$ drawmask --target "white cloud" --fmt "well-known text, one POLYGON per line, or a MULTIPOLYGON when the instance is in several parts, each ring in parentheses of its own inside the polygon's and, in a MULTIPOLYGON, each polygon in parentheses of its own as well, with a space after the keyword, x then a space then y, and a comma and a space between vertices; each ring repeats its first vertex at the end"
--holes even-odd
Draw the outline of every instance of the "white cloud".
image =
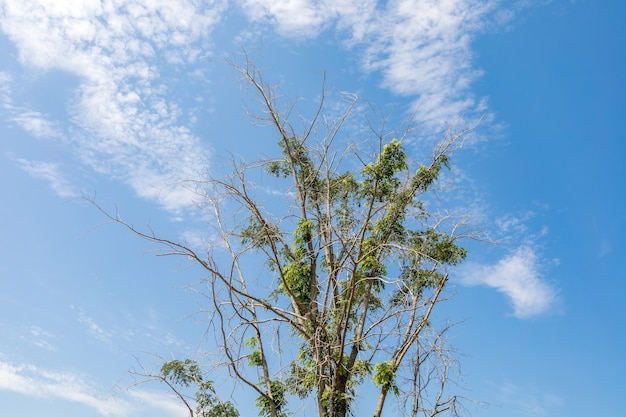
POLYGON ((295 37, 314 37, 329 24, 333 23, 337 16, 338 2, 332 0, 328 1, 290 0, 283 1, 261 0, 244 0, 242 3, 242 9, 251 20, 264 22, 276 28, 278 32, 286 36, 295 37))
POLYGON ((93 409, 103 416, 127 416, 130 408, 129 404, 120 399, 98 395, 89 382, 72 373, 52 372, 27 364, 14 365, 0 361, 0 390, 10 391, 32 397, 45 398, 57 398, 81 404, 93 409))
POLYGON ((10 84, 14 80, 8 73, 0 72, 0 108, 4 109, 8 114, 8 120, 14 123, 36 138, 43 139, 55 139, 64 140, 65 137, 58 124, 45 117, 42 113, 22 107, 15 106, 12 99, 10 84))
POLYGON ((131 390, 129 393, 130 397, 137 400, 142 404, 146 404, 152 408, 165 411, 173 416, 181 416, 186 415, 189 411, 180 402, 173 400, 169 395, 165 395, 161 392, 152 392, 141 390, 131 390))
POLYGON ((431 128, 440 129, 465 117, 485 112, 484 101, 475 99, 469 91, 470 84, 482 74, 473 64, 472 39, 497 19, 492 12, 496 11, 498 0, 399 0, 387 2, 365 1, 353 1, 343 2, 295 0, 279 2, 272 0, 247 0, 242 2, 242 7, 252 20, 270 23, 281 34, 294 37, 313 37, 334 23, 340 31, 348 32, 347 47, 356 46, 364 51, 361 60, 365 71, 380 71, 383 77, 382 85, 397 94, 416 97, 414 107, 419 121, 431 128))
POLYGON ((37 326, 32 326, 29 328, 29 332, 33 339, 32 343, 36 346, 46 350, 52 351, 56 351, 55 347, 45 339, 50 339, 54 338, 54 335, 37 326))
POLYGON ((36 326, 30 326, 29 331, 32 335, 36 337, 41 337, 39 336, 50 338, 55 336, 40 327, 36 326))
MULTIPOLYGON (((528 236, 528 238, 533 238, 529 235, 528 222, 536 216, 536 213, 532 211, 526 211, 526 212, 514 214, 510 213, 495 219, 495 224, 498 228, 500 233, 506 234, 511 234, 519 236, 528 236)), ((538 235, 542 235, 541 231, 538 235)))
POLYGON ((64 136, 57 124, 47 119, 39 112, 25 110, 20 112, 14 109, 16 114, 11 117, 10 120, 16 123, 26 131, 37 138, 48 139, 57 138, 63 140, 64 136))
POLYGON ((8 391, 35 398, 54 399, 59 399, 83 405, 96 411, 99 415, 107 417, 121 417, 137 415, 156 415, 180 416, 185 414, 185 410, 182 405, 173 398, 161 392, 151 392, 132 388, 127 395, 120 394, 113 396, 98 387, 91 381, 78 374, 70 372, 59 372, 43 369, 31 364, 14 364, 4 361, 0 361, 0 390, 8 391))
POLYGON ((469 264, 460 270, 461 282, 465 285, 471 286, 478 285, 485 285, 493 288, 507 296, 512 304, 515 316, 521 319, 528 318, 544 313, 555 304, 557 298, 555 289, 544 280, 539 271, 538 259, 533 249, 527 246, 522 246, 493 265, 485 265, 469 264))
POLYGON ((110 344, 113 333, 106 330, 97 324, 94 320, 78 307, 71 306, 71 308, 77 310, 78 314, 78 321, 85 326, 86 326, 90 334, 97 339, 108 344, 110 344))
POLYGON ((64 176, 58 164, 54 163, 38 161, 30 161, 23 159, 18 159, 17 161, 20 168, 35 178, 41 179, 47 181, 54 192, 61 197, 76 197, 78 194, 72 185, 64 176))
POLYGON ((471 44, 474 36, 483 29, 490 12, 495 6, 495 1, 455 0, 406 0, 389 3, 384 18, 378 19, 376 29, 366 40, 370 42, 365 60, 366 68, 380 70, 383 74, 383 85, 398 94, 416 96, 415 106, 420 120, 435 127, 453 122, 479 106, 471 96, 468 86, 481 74, 472 64, 473 55, 471 44))
POLYGON ((9 108, 11 102, 10 97, 11 90, 10 87, 10 83, 12 82, 12 78, 10 74, 6 73, 7 72, 0 71, 0 106, 5 109, 9 108))
MULTIPOLYGON (((176 1, 84 1, 71 3, 41 0, 26 2, 5 2, 0 10, 0 27, 16 45, 22 64, 43 71, 61 70, 77 76, 80 81, 72 111, 73 122, 80 130, 71 136, 72 146, 83 161, 97 171, 126 182, 142 197, 154 199, 170 210, 175 210, 188 206, 194 194, 179 185, 163 186, 186 179, 197 179, 207 168, 208 154, 196 136, 178 120, 182 113, 179 107, 166 99, 167 81, 162 74, 167 65, 196 62, 205 52, 209 34, 227 3, 220 1, 200 5, 192 0, 176 1), (166 57, 166 63, 156 58, 166 57)), ((59 136, 54 125, 46 124, 38 112, 30 112, 14 117, 15 121, 35 135, 59 136)))
POLYGON ((40 348, 51 351, 56 351, 56 347, 54 346, 50 343, 46 341, 42 340, 37 340, 33 342, 34 345, 40 348))

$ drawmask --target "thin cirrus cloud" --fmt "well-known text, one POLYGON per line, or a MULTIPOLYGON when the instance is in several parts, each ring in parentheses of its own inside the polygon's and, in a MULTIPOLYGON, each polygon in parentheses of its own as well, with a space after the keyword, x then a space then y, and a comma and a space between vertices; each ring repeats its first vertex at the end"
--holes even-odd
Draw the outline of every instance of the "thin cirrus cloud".
POLYGON ((27 108, 17 106, 12 102, 10 83, 14 80, 7 72, 0 72, 0 109, 6 112, 9 121, 12 122, 36 138, 41 139, 53 139, 64 140, 65 136, 57 123, 50 120, 44 115, 37 111, 32 111, 27 108))
POLYGON ((47 119, 44 115, 39 112, 26 110, 24 109, 11 108, 13 115, 10 120, 21 127, 36 138, 49 139, 64 139, 64 135, 57 125, 57 124, 47 119))
POLYGON ((62 172, 60 165, 56 163, 37 161, 31 161, 19 158, 17 161, 19 167, 33 177, 46 181, 54 192, 59 196, 68 198, 75 197, 79 194, 74 188, 72 184, 67 180, 62 172))
POLYGON ((419 121, 429 128, 438 129, 472 115, 479 116, 487 111, 483 100, 476 100, 469 90, 470 84, 481 75, 481 71, 473 67, 472 41, 475 36, 496 21, 495 14, 499 2, 494 0, 414 0, 392 1, 384 4, 374 1, 357 2, 307 1, 276 2, 272 0, 248 0, 243 3, 250 20, 269 23, 285 36, 296 37, 315 37, 334 23, 338 31, 348 33, 344 43, 348 48, 356 46, 363 53, 359 58, 365 71, 379 71, 382 75, 381 85, 396 94, 415 97, 413 106, 419 121))
POLYGON ((156 393, 140 390, 133 390, 130 394, 113 396, 76 373, 51 371, 31 364, 14 364, 0 360, 0 390, 15 392, 32 398, 57 399, 79 404, 93 410, 99 415, 106 417, 123 417, 135 415, 138 411, 151 410, 158 415, 179 416, 186 412, 182 405, 162 393, 156 393))
POLYGON ((52 372, 29 364, 20 364, 16 365, 0 361, 0 390, 7 390, 31 397, 44 398, 57 398, 84 405, 97 411, 100 416, 124 416, 129 415, 128 411, 130 406, 122 401, 96 394, 89 384, 78 376, 71 373, 52 372))
MULTIPOLYGON (((221 3, 212 3, 200 10, 192 1, 166 2, 90 2, 68 3, 39 0, 31 2, 1 2, 0 28, 17 46, 20 60, 25 66, 47 71, 60 70, 77 76, 79 84, 70 113, 73 124, 79 128, 70 139, 78 156, 95 171, 129 184, 141 197, 157 201, 167 209, 176 210, 188 206, 194 194, 179 183, 183 180, 197 178, 206 168, 209 154, 195 135, 180 120, 182 112, 178 105, 166 99, 167 88, 161 73, 167 65, 174 66, 195 62, 202 54, 201 41, 205 40, 220 17, 221 3), (165 63, 156 61, 157 52, 165 59, 165 63)), ((18 112, 15 107, 11 119, 35 135, 60 136, 53 125, 43 123, 43 119, 33 110, 18 112)))
POLYGON ((492 288, 506 295, 512 305, 514 316, 521 319, 527 319, 547 312, 557 301, 557 292, 542 276, 539 269, 538 258, 533 248, 526 246, 521 246, 494 264, 490 265, 469 264, 460 270, 461 283, 468 286, 484 285, 492 288))
POLYGON ((77 311, 78 320, 82 325, 86 327, 90 335, 95 338, 109 345, 113 336, 113 333, 106 330, 96 323, 93 318, 88 315, 80 308, 73 305, 69 307, 73 310, 77 311))
POLYGON ((30 334, 33 344, 38 347, 50 351, 56 351, 56 347, 47 340, 52 340, 55 336, 52 334, 37 326, 31 326, 28 330, 30 334))

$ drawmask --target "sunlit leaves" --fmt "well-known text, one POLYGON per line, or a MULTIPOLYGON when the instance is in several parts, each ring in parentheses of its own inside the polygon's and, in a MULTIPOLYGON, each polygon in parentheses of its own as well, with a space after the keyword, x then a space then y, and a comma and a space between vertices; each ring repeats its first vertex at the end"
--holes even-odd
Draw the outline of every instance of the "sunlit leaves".
POLYGON ((308 246, 312 238, 314 223, 309 220, 300 220, 293 234, 293 246, 289 256, 291 262, 287 263, 283 268, 283 276, 284 282, 279 285, 279 289, 285 290, 294 295, 303 306, 307 305, 316 294, 311 294, 310 284, 312 271, 312 261, 308 246))
POLYGON ((275 413, 276 417, 284 417, 289 416, 284 406, 287 404, 285 396, 285 388, 283 382, 280 380, 276 379, 270 381, 270 393, 259 396, 256 400, 256 405, 259 410, 259 415, 262 417, 270 417, 275 413), (271 399, 269 397, 271 392, 271 399))
POLYGON ((432 184, 437 178, 440 172, 443 167, 449 168, 449 157, 445 154, 439 154, 431 166, 429 167, 422 165, 419 167, 416 174, 413 178, 412 183, 413 187, 421 191, 426 191, 432 184))
POLYGON ((194 386, 196 389, 195 398, 196 402, 195 415, 199 417, 239 417, 239 412, 231 402, 220 402, 215 395, 212 381, 205 381, 197 361, 186 359, 184 361, 174 360, 164 363, 161 368, 160 375, 163 379, 169 383, 173 390, 180 395, 182 395, 175 386, 186 387, 194 386))
POLYGON ((202 376, 197 362, 186 358, 184 361, 176 360, 164 363, 161 368, 161 375, 166 379, 170 381, 174 384, 186 387, 193 384, 202 383, 202 376))
POLYGON ((429 260, 444 264, 456 265, 466 257, 467 251, 456 244, 454 239, 449 235, 445 233, 439 233, 431 228, 422 231, 412 232, 410 242, 416 254, 426 256, 429 260))
POLYGON ((399 395, 399 390, 398 386, 394 382, 395 375, 396 373, 396 369, 391 361, 386 361, 377 363, 374 368, 374 374, 372 378, 373 383, 383 390, 392 392, 396 395, 399 395))
POLYGON ((364 179, 361 188, 361 193, 366 199, 373 198, 377 201, 381 202, 388 198, 401 186, 401 182, 396 176, 397 173, 407 168, 407 158, 402 148, 402 144, 398 140, 394 139, 389 143, 384 145, 383 150, 378 156, 376 161, 368 164, 364 168, 362 172, 364 179))
POLYGON ((258 248, 263 248, 269 246, 272 241, 276 240, 280 232, 277 226, 269 224, 266 222, 262 222, 258 219, 254 217, 250 217, 248 220, 248 225, 240 229, 240 234, 242 243, 249 244, 253 247, 258 248))
POLYGON ((311 353, 305 346, 301 346, 300 348, 298 357, 290 363, 289 375, 286 381, 286 385, 290 393, 304 399, 318 386, 317 365, 312 358, 311 353))

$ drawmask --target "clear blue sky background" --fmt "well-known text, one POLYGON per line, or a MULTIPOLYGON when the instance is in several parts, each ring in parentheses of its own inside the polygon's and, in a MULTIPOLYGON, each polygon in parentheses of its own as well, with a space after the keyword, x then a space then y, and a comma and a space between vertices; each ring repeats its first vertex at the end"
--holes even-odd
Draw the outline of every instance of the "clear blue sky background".
MULTIPOLYGON (((154 258, 155 247, 106 222, 99 212, 79 197, 88 194, 136 225, 149 225, 162 234, 194 242, 203 232, 198 214, 189 207, 190 195, 169 184, 210 172, 219 175, 230 152, 249 158, 275 154, 275 138, 266 130, 254 127, 244 108, 251 100, 229 67, 214 62, 235 56, 244 48, 259 52, 259 63, 287 96, 300 97, 304 112, 317 96, 324 70, 330 91, 353 91, 387 113, 392 124, 414 111, 423 137, 434 137, 453 122, 462 127, 484 117, 470 143, 454 157, 461 202, 478 226, 505 243, 498 245, 472 244, 467 262, 456 272, 453 284, 457 296, 440 311, 440 320, 465 321, 452 331, 450 343, 458 349, 463 375, 461 395, 487 404, 467 403, 473 415, 491 417, 582 417, 620 414, 626 407, 626 306, 625 302, 626 164, 626 1, 405 0, 396 2, 243 0, 239 1, 110 1, 0 0, 0 183, 3 202, 0 207, 0 400, 3 416, 182 416, 185 412, 156 386, 142 385, 126 392, 136 357, 148 366, 157 362, 152 355, 180 357, 204 350, 201 320, 184 318, 198 309, 195 298, 182 287, 202 275, 181 260, 154 258)), ((244 409, 251 398, 238 398, 244 409)))

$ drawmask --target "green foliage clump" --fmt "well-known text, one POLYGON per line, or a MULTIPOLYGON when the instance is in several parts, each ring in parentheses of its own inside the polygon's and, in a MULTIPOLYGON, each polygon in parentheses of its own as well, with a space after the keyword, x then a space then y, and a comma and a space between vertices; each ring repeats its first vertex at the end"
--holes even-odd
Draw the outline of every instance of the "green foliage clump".
POLYGON ((187 387, 196 386, 197 390, 195 394, 196 405, 195 412, 196 416, 201 417, 240 417, 239 412, 231 402, 222 402, 216 397, 212 381, 204 381, 198 362, 186 358, 184 361, 176 360, 170 361, 163 364, 160 371, 160 377, 169 383, 172 388, 176 390, 175 386, 187 387))
POLYGON ((396 368, 394 366, 391 361, 386 361, 377 363, 374 368, 374 374, 372 380, 376 386, 380 388, 385 391, 389 391, 393 392, 397 396, 400 392, 398 386, 394 382, 396 372, 396 368))
POLYGON ((160 371, 162 377, 176 385, 180 385, 185 387, 202 382, 202 375, 197 362, 186 358, 184 361, 176 360, 170 361, 163 364, 160 371))
POLYGON ((277 417, 287 417, 288 413, 285 409, 285 405, 287 404, 285 396, 285 388, 282 381, 278 379, 270 380, 270 385, 271 399, 269 398, 270 394, 269 392, 264 395, 259 396, 256 400, 256 405, 259 410, 259 415, 262 417, 271 417, 274 410, 277 417))
POLYGON ((257 339, 256 337, 251 337, 246 339, 245 344, 251 351, 251 352, 248 356, 249 365, 253 367, 259 367, 263 366, 263 358, 261 353, 258 348, 257 339))
POLYGON ((412 233, 410 238, 410 242, 416 253, 422 254, 432 261, 447 265, 456 265, 466 257, 467 251, 455 244, 455 240, 449 235, 445 233, 439 233, 431 228, 427 228, 426 230, 412 233))
POLYGON ((290 262, 283 267, 283 282, 279 286, 279 290, 293 295, 300 304, 301 308, 307 308, 313 297, 310 285, 313 271, 311 254, 308 246, 312 240, 314 225, 313 221, 301 219, 298 223, 293 235, 293 246, 287 257, 290 262))
POLYGON ((396 139, 392 139, 390 143, 383 145, 383 150, 378 156, 376 161, 368 164, 364 168, 362 172, 364 180, 361 186, 361 194, 366 198, 372 197, 378 202, 383 202, 393 194, 397 189, 401 187, 401 182, 396 176, 397 173, 407 168, 407 158, 402 148, 401 142, 396 139))
POLYGON ((253 247, 258 248, 264 248, 270 246, 274 241, 280 232, 277 226, 268 224, 267 222, 261 222, 256 218, 252 217, 248 219, 248 225, 241 228, 240 233, 241 240, 243 244, 249 244, 253 247))

